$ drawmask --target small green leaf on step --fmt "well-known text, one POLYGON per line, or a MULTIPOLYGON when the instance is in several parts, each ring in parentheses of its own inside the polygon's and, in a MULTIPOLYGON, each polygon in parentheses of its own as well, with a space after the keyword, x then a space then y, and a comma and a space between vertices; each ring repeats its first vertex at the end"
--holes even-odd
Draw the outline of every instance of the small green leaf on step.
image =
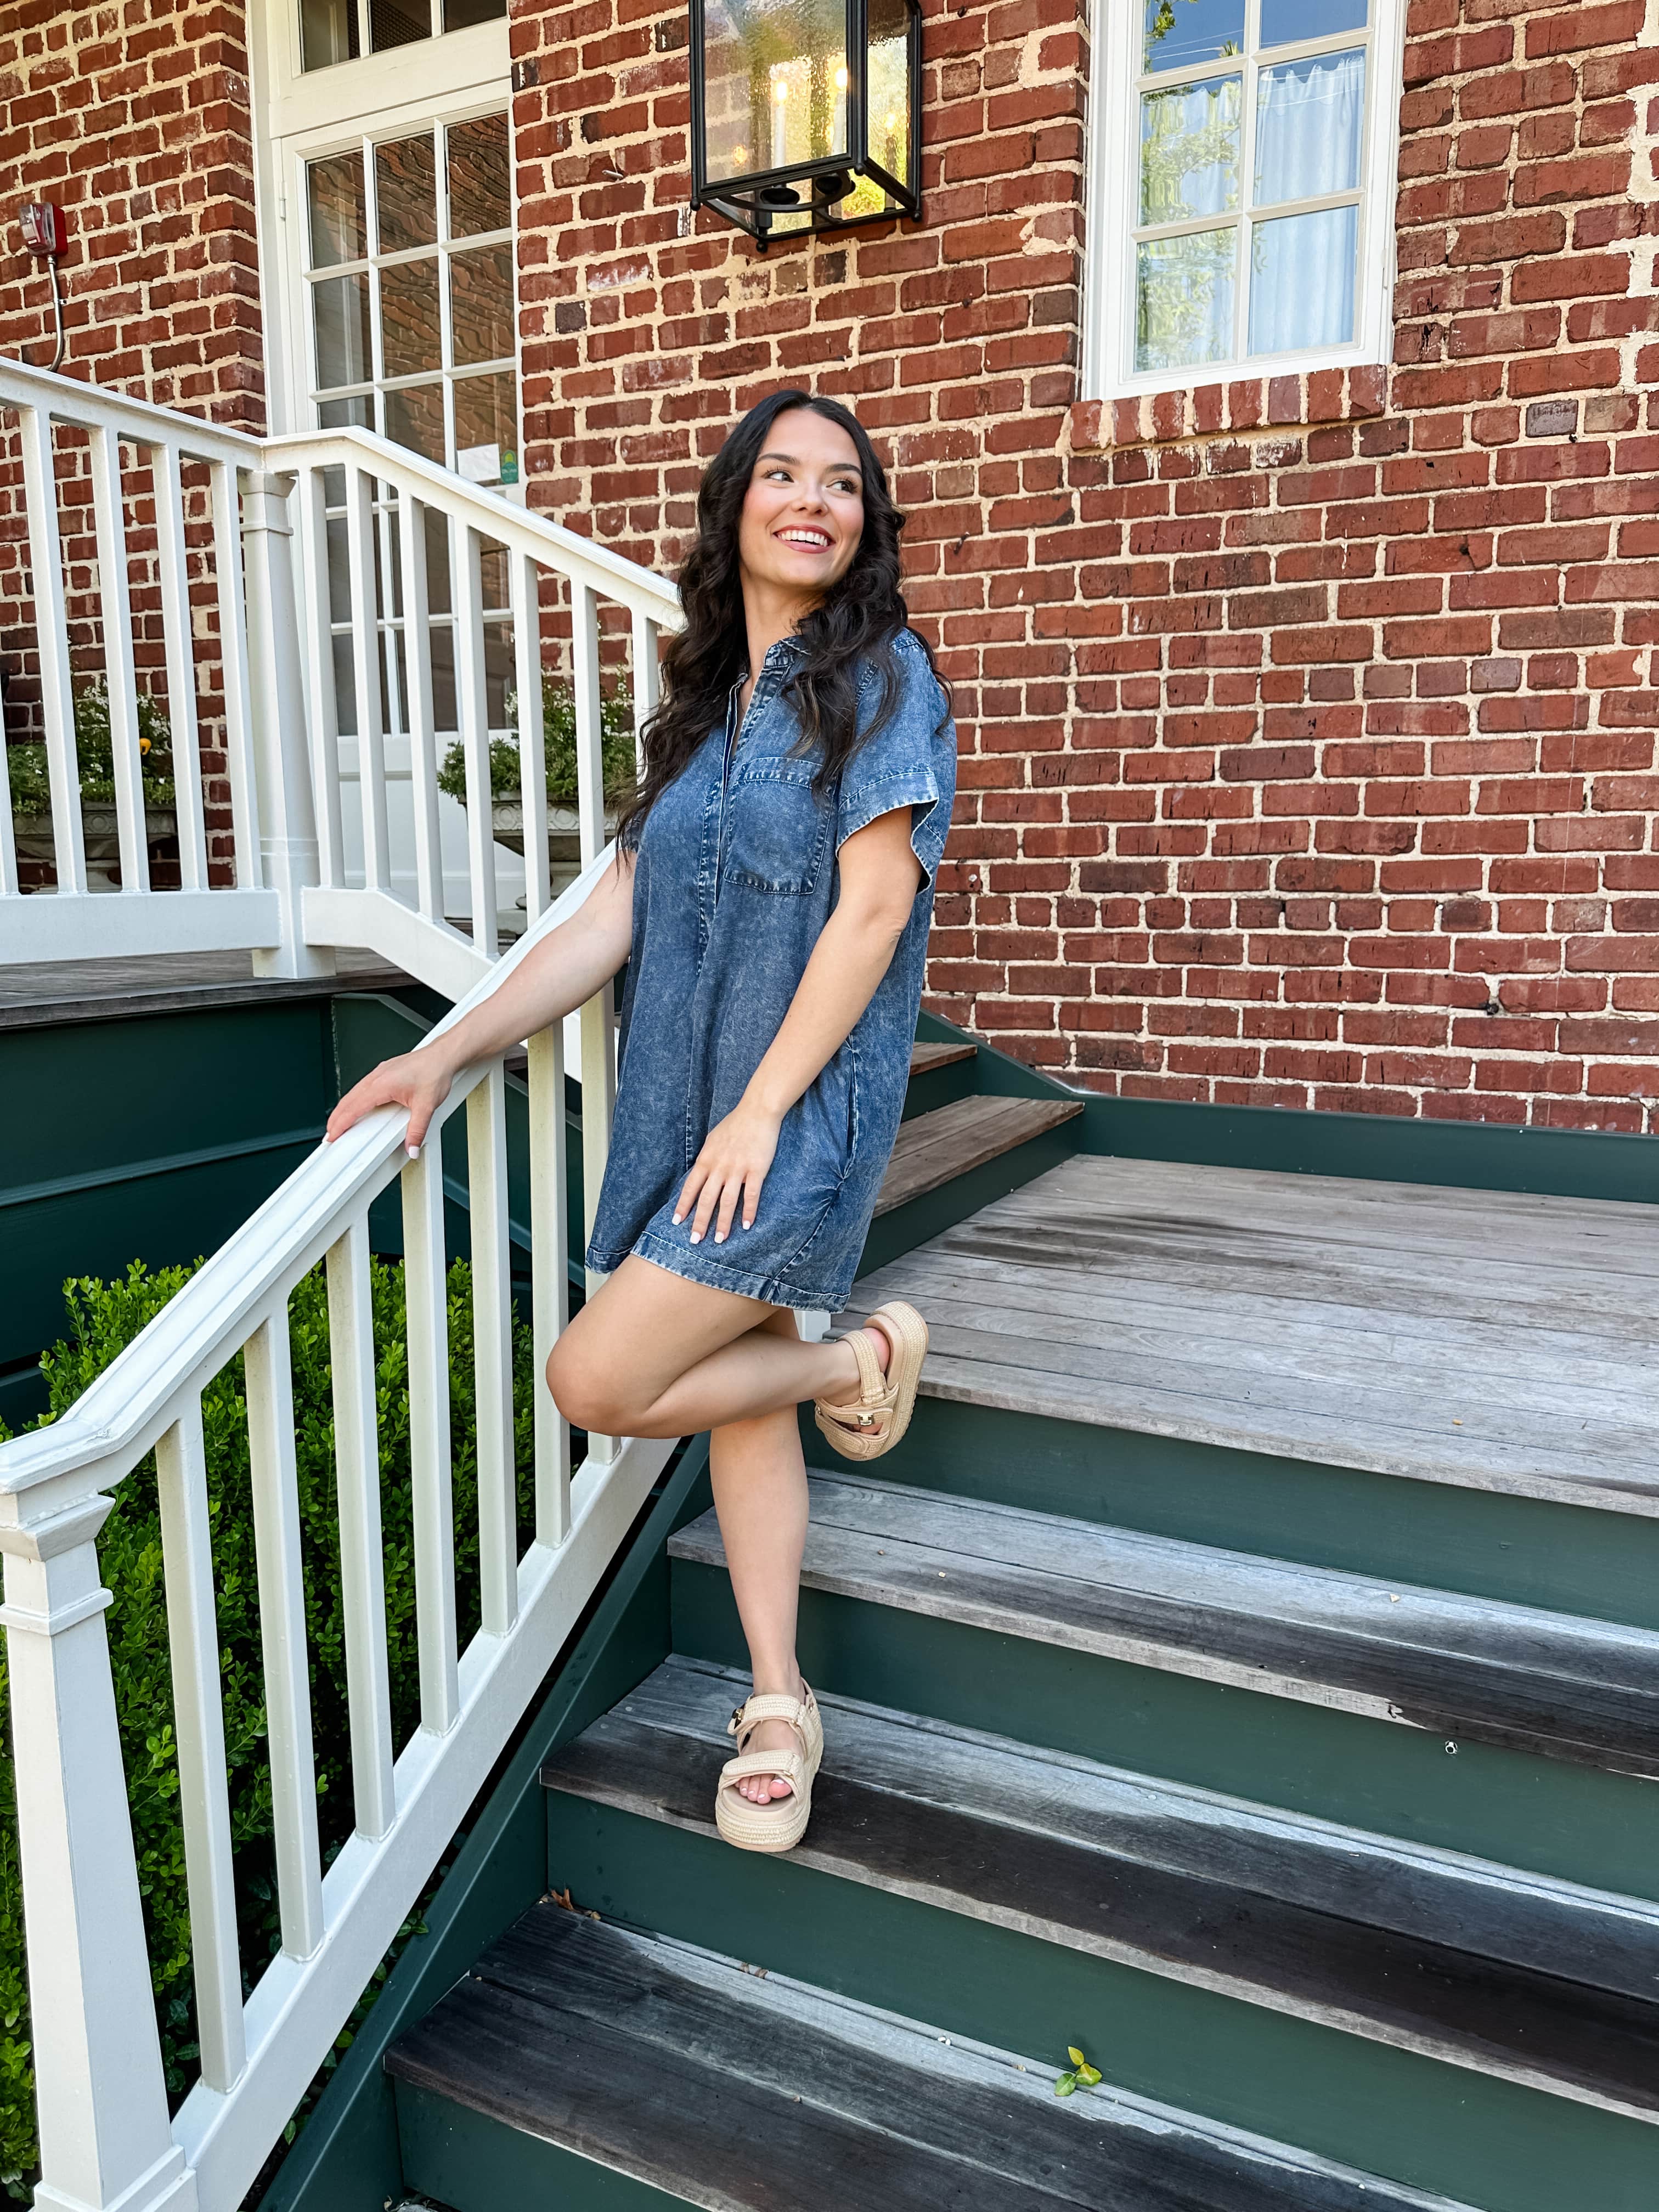
POLYGON ((1073 2094, 1077 2085, 1076 2078, 1073 2074, 1067 2073, 1060 2076, 1054 2083, 1054 2094, 1060 2097, 1066 2097, 1073 2094))
POLYGON ((1087 2063, 1083 2051, 1075 2046, 1067 2046, 1067 2055, 1074 2067, 1081 2068, 1087 2063))
POLYGON ((1099 2084, 1103 2077, 1100 2071, 1086 2063, 1077 2069, 1077 2079, 1082 2086, 1091 2087, 1099 2084))

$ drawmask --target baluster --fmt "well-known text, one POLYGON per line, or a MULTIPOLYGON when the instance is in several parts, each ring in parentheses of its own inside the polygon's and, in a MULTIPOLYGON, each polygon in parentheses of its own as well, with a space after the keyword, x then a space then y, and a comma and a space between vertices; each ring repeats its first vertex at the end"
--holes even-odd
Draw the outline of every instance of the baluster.
POLYGON ((188 890, 207 888, 206 839, 180 458, 179 448, 167 443, 150 449, 157 532, 157 564, 161 606, 181 885, 188 890))
POLYGON ((306 639, 311 714, 321 802, 317 821, 319 881, 331 888, 343 887, 345 882, 337 696, 336 690, 331 586, 328 550, 325 471, 314 465, 304 471, 298 508, 302 532, 306 583, 306 639))
POLYGON ((155 1446, 193 1970, 203 2080, 213 2089, 228 2092, 244 2068, 246 2056, 238 1938, 210 1522, 199 1394, 155 1446))
POLYGON ((236 474, 227 463, 214 462, 210 474, 214 542, 214 566, 217 586, 227 770, 230 787, 235 880, 240 888, 264 886, 250 672, 250 655, 242 558, 240 512, 236 474))
POLYGON ((61 2208, 117 2206, 124 2212, 155 2212, 181 2191, 184 2154, 173 2144, 103 1610, 111 1599, 100 1583, 95 1540, 112 1501, 101 1494, 52 1504, 24 1494, 0 1499, 0 1547, 5 1553, 5 1626, 35 2081, 43 2176, 36 2201, 61 2208), (33 1501, 40 1519, 23 1519, 33 1501))
POLYGON ((26 507, 45 740, 51 791, 58 890, 64 894, 84 893, 87 884, 58 503, 58 493, 50 416, 43 408, 20 409, 26 507))
POLYGON ((9 767, 5 760, 6 746, 0 743, 0 896, 16 895, 21 890, 16 858, 9 767))
POLYGON ((396 1818, 378 1443, 375 1350, 373 1335, 368 1237, 366 1217, 359 1217, 328 1251, 326 1264, 347 1687, 356 1828, 372 1840, 386 1835, 396 1818))
POLYGON ((505 1634, 516 1620, 518 1553, 513 1389, 512 1310, 509 1258, 504 1072, 498 1061, 466 1100, 476 1395, 476 1423, 483 1628, 489 1634, 505 1634))
POLYGON ((89 457, 100 594, 100 608, 122 891, 141 894, 149 889, 149 851, 140 747, 119 441, 113 428, 100 425, 89 433, 89 457))
POLYGON ((410 494, 402 494, 401 532, 405 679, 410 753, 417 907, 422 914, 433 921, 443 921, 443 876, 438 798, 438 763, 431 674, 431 646, 426 541, 427 509, 410 494))
POLYGON ((483 623, 482 582, 478 533, 465 524, 457 524, 454 533, 453 563, 458 716, 465 765, 472 930, 476 947, 492 961, 498 955, 498 924, 483 623))
POLYGON ((244 1347, 256 1556, 273 1806, 273 1825, 283 1949, 292 1957, 305 1959, 317 1951, 324 1935, 318 1821, 287 1310, 285 1303, 253 1333, 244 1347))
POLYGON ((346 514, 360 799, 362 813, 365 889, 390 889, 389 852, 380 665, 380 594, 373 538, 372 480, 366 471, 354 464, 346 470, 346 514))
POLYGON ((441 1134, 434 1127, 424 1140, 420 1155, 403 1169, 402 1187, 417 1632, 422 1726, 441 1735, 455 1723, 459 1711, 441 1134))
POLYGON ((511 556, 511 580, 527 918, 531 923, 551 903, 540 636, 539 568, 532 556, 511 556))
POLYGON ((605 845, 605 801, 597 600, 593 589, 573 578, 570 587, 574 695, 581 858, 584 867, 594 859, 605 845))
POLYGON ((563 1542, 570 1529, 570 1431, 546 1384, 547 1360, 568 1318, 568 1151, 566 1132, 562 1024, 556 1022, 528 1039, 529 1137, 532 1268, 533 1407, 536 1481, 536 1540, 553 1547, 563 1542))
POLYGON ((659 626, 657 621, 637 605, 632 611, 633 683, 636 767, 642 775, 643 766, 642 733, 647 719, 655 712, 660 696, 660 667, 658 647, 659 626))

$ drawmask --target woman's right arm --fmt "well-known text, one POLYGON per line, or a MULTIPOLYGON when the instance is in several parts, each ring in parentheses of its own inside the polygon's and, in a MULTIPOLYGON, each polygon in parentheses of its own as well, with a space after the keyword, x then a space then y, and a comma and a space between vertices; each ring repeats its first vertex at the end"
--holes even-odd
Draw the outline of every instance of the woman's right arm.
POLYGON ((374 1109, 392 1103, 406 1107, 410 1115, 406 1142, 410 1158, 417 1153, 431 1120, 461 1068, 515 1046, 587 1001, 623 965, 631 947, 634 866, 632 854, 619 854, 583 905, 530 952, 498 990, 454 1027, 407 1054, 381 1062, 341 1098, 329 1118, 325 1136, 331 1142, 374 1109))

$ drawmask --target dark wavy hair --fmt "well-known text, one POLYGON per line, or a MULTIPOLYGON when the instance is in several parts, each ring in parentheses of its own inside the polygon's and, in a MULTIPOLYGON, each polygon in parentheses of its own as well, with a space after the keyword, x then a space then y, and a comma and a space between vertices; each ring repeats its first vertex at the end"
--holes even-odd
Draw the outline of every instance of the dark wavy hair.
MULTIPOLYGON (((778 416, 808 409, 845 430, 856 448, 862 477, 864 519, 860 544, 845 573, 796 628, 804 651, 787 686, 801 725, 799 752, 823 750, 812 781, 820 793, 840 775, 856 750, 889 719, 898 702, 901 673, 894 644, 908 623, 900 582, 899 538, 905 519, 893 502, 884 471, 865 430, 848 409, 833 400, 790 388, 769 395, 742 417, 708 467, 698 493, 696 536, 678 576, 684 624, 663 653, 660 702, 641 732, 642 772, 637 794, 622 818, 617 836, 623 849, 635 847, 647 813, 725 715, 730 689, 746 666, 747 641, 738 554, 739 517, 755 468, 778 416), (859 667, 867 661, 878 669, 884 686, 878 712, 861 736, 857 726, 859 667)), ((933 654, 918 637, 931 669, 933 654)))

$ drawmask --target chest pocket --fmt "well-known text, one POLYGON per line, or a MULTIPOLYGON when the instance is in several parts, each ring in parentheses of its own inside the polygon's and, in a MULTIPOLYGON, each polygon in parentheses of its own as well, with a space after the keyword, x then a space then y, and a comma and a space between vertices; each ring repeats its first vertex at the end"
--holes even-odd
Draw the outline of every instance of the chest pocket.
POLYGON ((772 757, 746 764, 735 774, 728 793, 731 819, 727 855, 728 875, 750 889, 770 894, 797 895, 811 891, 817 884, 827 858, 834 811, 829 800, 819 801, 811 788, 811 762, 772 757))

